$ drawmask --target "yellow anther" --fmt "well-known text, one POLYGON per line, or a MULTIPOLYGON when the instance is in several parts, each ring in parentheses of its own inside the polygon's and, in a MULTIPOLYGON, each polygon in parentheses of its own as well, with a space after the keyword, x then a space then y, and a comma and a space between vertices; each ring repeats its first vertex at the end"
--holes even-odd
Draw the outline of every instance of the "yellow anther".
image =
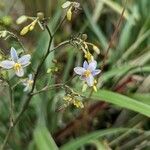
POLYGON ((14 64, 14 69, 15 71, 19 71, 21 68, 21 64, 17 63, 14 64))
POLYGON ((84 73, 84 75, 86 78, 90 76, 91 75, 91 71, 90 70, 86 70, 84 73))
POLYGON ((33 80, 29 80, 27 81, 29 85, 32 85, 33 84, 33 80))

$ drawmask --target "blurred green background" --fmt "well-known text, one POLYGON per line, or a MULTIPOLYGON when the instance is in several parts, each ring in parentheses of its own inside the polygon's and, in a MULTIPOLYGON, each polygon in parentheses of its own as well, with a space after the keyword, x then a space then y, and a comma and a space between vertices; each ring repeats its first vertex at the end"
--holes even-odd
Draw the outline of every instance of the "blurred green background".
MULTIPOLYGON (((85 109, 78 109, 73 106, 69 106, 60 112, 56 110, 63 105, 63 97, 65 92, 62 88, 58 89, 54 89, 40 94, 33 97, 29 107, 11 134, 5 149, 8 150, 56 150, 60 149, 65 150, 108 150, 112 149, 119 150, 150 150, 150 122, 148 116, 150 117, 150 37, 150 0, 127 0, 127 4, 123 19, 117 35, 114 40, 106 61, 104 71, 99 79, 98 88, 98 92, 93 94, 88 100, 84 100, 85 109), (129 130, 123 128, 131 128, 129 130)), ((65 14, 61 6, 66 1, 62 0, 0 0, 0 30, 7 30, 15 34, 22 44, 20 44, 16 38, 10 36, 6 38, 0 37, 0 49, 1 57, 5 56, 9 56, 9 49, 13 46, 21 53, 24 47, 26 53, 32 54, 32 64, 26 72, 29 73, 36 68, 47 47, 49 40, 48 34, 37 26, 33 31, 24 36, 20 36, 19 32, 26 25, 16 25, 16 19, 22 15, 35 16, 37 12, 41 11, 49 18, 48 25, 53 32, 57 25, 65 14)), ((81 33, 86 33, 88 37, 87 41, 93 43, 99 47, 101 51, 100 55, 94 54, 100 68, 105 55, 108 44, 114 31, 122 11, 125 4, 125 0, 80 0, 82 10, 74 14, 71 22, 65 21, 57 33, 53 42, 53 47, 61 42, 81 33)), ((66 46, 50 54, 46 61, 40 74, 36 87, 37 90, 43 88, 47 83, 52 84, 66 81, 73 76, 73 68, 78 65, 82 65, 83 59, 83 53, 75 47, 70 46, 66 46), (58 67, 57 72, 47 74, 47 69, 58 67), (55 58, 58 63, 53 63, 55 58)), ((0 84, 0 145, 2 144, 9 126, 9 92, 7 84, 1 81, 0 84)), ((26 95, 23 91, 23 86, 19 83, 14 90, 14 102, 15 110, 14 114, 17 115, 24 102, 26 95)), ((76 91, 81 92, 82 84, 77 76, 68 84, 76 91)), ((11 84, 14 85, 18 80, 18 78, 9 74, 11 84)), ((83 94, 88 97, 90 90, 83 94)), ((5 73, 1 70, 0 75, 5 73)))

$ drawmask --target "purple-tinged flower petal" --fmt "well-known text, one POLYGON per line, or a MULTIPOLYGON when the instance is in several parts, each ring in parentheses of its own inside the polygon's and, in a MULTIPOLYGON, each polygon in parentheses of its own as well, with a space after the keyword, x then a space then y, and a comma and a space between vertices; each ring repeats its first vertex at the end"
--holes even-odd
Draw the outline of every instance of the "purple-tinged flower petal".
POLYGON ((0 66, 3 68, 8 69, 14 68, 13 67, 15 63, 14 61, 5 60, 5 61, 0 62, 0 66))
POLYGON ((86 81, 86 77, 82 75, 81 74, 80 79, 86 81))
POLYGON ((82 67, 75 67, 74 70, 75 73, 79 75, 83 75, 86 70, 82 67))
POLYGON ((91 71, 91 72, 95 70, 97 66, 97 62, 94 60, 93 61, 89 63, 89 65, 87 69, 91 71))
POLYGON ((92 75, 94 76, 98 75, 101 71, 100 69, 95 69, 97 70, 92 71, 92 75))
POLYGON ((83 68, 87 69, 88 67, 89 66, 87 61, 84 61, 83 66, 83 68))
POLYGON ((18 77, 22 77, 24 75, 24 71, 22 67, 21 68, 15 71, 15 72, 18 77))
POLYGON ((18 60, 18 55, 15 49, 12 47, 11 50, 10 54, 11 52, 11 59, 15 62, 19 61, 18 60))
POLYGON ((88 86, 91 86, 89 87, 93 86, 94 82, 94 78, 91 74, 90 76, 86 78, 86 83, 87 81, 88 86))
POLYGON ((25 55, 18 59, 18 63, 19 63, 24 67, 29 65, 30 63, 31 55, 27 54, 28 55, 25 55))

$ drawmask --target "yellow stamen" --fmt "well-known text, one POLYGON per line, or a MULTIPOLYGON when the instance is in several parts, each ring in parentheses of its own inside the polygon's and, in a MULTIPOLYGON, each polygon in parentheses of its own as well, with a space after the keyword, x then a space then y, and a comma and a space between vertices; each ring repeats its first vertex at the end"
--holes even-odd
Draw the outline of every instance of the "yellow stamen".
POLYGON ((19 71, 21 68, 21 64, 17 63, 14 64, 14 69, 15 71, 19 71))
POLYGON ((33 84, 33 80, 28 80, 28 84, 31 85, 33 84))
POLYGON ((91 75, 91 71, 90 70, 86 70, 84 73, 84 75, 86 78, 90 76, 91 75))

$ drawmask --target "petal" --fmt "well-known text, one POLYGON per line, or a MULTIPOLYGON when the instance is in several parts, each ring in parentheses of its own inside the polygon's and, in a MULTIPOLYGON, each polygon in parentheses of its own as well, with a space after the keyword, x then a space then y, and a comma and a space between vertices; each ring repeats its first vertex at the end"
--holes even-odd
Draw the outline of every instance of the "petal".
POLYGON ((29 90, 29 85, 27 85, 24 89, 23 91, 25 92, 29 90))
POLYGON ((31 55, 27 54, 28 55, 25 55, 18 59, 18 63, 19 63, 24 67, 30 64, 31 55))
POLYGON ((17 62, 18 58, 18 55, 16 51, 12 46, 11 49, 11 53, 10 51, 11 55, 11 59, 15 62, 17 62))
POLYGON ((22 67, 18 70, 15 71, 17 72, 15 72, 18 77, 22 77, 24 75, 24 71, 22 67))
POLYGON ((87 61, 84 61, 83 66, 83 68, 87 69, 88 67, 89 66, 87 61))
POLYGON ((89 87, 93 86, 94 82, 94 78, 91 74, 90 76, 86 78, 86 83, 87 81, 88 86, 91 86, 89 87))
POLYGON ((92 75, 94 76, 98 75, 101 71, 100 69, 95 69, 97 70, 92 71, 92 75))
POLYGON ((82 67, 75 67, 74 70, 75 73, 79 75, 82 75, 85 71, 86 70, 82 67))
POLYGON ((81 74, 80 79, 86 81, 86 77, 82 75, 81 74))
POLYGON ((70 1, 66 1, 62 6, 63 10, 64 9, 70 6, 71 4, 71 2, 70 1))
POLYGON ((14 68, 13 67, 15 63, 14 61, 5 60, 5 61, 0 62, 0 66, 3 68, 8 69, 14 68))
POLYGON ((88 70, 92 71, 91 72, 95 70, 97 66, 97 63, 94 59, 93 61, 89 63, 88 70))
POLYGON ((28 83, 23 90, 25 92, 27 92, 29 90, 30 86, 28 83))
POLYGON ((29 74, 28 78, 29 76, 29 80, 32 80, 33 79, 32 74, 29 74))

